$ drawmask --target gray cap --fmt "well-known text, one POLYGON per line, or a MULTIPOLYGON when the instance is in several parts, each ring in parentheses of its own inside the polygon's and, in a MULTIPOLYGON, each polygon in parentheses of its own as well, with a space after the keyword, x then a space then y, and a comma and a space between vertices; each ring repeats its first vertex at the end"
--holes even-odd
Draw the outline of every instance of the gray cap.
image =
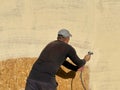
POLYGON ((58 33, 58 35, 62 35, 64 37, 71 37, 72 36, 68 30, 66 29, 61 29, 58 33))

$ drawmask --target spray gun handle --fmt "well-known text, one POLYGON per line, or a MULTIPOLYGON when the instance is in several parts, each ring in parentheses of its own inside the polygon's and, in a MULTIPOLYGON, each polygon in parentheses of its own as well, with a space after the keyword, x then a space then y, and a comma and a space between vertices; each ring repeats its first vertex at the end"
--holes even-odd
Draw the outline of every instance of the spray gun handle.
POLYGON ((93 55, 93 52, 89 51, 88 54, 89 55, 93 55))

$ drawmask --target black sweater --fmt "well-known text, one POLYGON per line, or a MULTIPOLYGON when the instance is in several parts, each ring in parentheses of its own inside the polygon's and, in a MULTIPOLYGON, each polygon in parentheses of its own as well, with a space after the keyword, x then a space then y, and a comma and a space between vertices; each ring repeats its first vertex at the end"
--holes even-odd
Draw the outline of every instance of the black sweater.
POLYGON ((58 40, 56 40, 50 43, 44 48, 39 57, 34 64, 32 68, 28 78, 31 79, 40 81, 51 82, 55 81, 55 75, 58 70, 59 69, 61 65, 63 65, 68 68, 74 71, 77 71, 77 69, 85 64, 86 62, 85 60, 81 59, 78 57, 74 48, 68 44, 58 40), (67 57, 71 59, 69 60, 73 60, 71 61, 77 66, 75 66, 68 62, 66 60, 67 57))

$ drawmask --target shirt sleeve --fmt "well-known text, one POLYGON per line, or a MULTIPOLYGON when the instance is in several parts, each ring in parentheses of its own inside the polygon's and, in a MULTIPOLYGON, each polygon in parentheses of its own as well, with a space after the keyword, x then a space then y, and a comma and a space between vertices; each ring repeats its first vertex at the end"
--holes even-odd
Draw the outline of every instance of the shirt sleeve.
POLYGON ((69 69, 73 70, 74 71, 78 71, 76 70, 80 67, 74 65, 67 61, 64 61, 64 63, 62 65, 69 69))
POLYGON ((72 60, 72 62, 78 66, 79 67, 83 67, 81 66, 85 65, 86 61, 84 59, 80 59, 76 53, 75 49, 71 46, 70 45, 70 49, 68 53, 68 57, 72 60))

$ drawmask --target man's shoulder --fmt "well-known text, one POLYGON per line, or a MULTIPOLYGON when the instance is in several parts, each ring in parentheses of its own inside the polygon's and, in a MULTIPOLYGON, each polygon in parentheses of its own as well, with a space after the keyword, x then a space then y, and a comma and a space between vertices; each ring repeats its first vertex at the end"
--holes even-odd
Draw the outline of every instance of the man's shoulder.
POLYGON ((55 44, 63 46, 67 48, 69 48, 73 49, 72 45, 69 44, 62 41, 56 40, 53 41, 48 44, 55 44))

